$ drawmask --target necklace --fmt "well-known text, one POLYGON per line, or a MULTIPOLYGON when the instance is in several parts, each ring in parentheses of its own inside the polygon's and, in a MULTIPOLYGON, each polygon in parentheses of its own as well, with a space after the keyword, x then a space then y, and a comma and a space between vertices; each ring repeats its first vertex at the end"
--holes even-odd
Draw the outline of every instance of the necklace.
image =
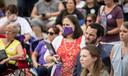
POLYGON ((69 50, 66 45, 66 41, 64 39, 64 48, 69 51, 72 50, 75 45, 76 41, 77 40, 73 41, 73 44, 70 48, 69 50))

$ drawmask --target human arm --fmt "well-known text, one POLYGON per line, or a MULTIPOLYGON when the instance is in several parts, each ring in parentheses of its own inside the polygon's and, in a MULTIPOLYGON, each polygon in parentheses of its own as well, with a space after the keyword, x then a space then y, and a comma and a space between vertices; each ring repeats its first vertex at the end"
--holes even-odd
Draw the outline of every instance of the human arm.
POLYGON ((60 14, 63 9, 64 11, 64 7, 62 3, 62 2, 59 1, 58 4, 58 8, 57 6, 58 10, 59 11, 54 12, 50 12, 46 13, 46 15, 48 18, 52 17, 56 17, 60 14))
POLYGON ((115 18, 117 26, 117 27, 107 32, 108 35, 118 34, 119 32, 119 30, 124 21, 123 19, 124 19, 123 13, 122 9, 118 6, 115 11, 115 12, 119 12, 117 13, 115 13, 116 18, 115 18))
POLYGON ((24 54, 21 44, 19 44, 16 48, 17 54, 13 56, 11 56, 1 61, 0 64, 3 64, 9 61, 10 60, 19 60, 19 58, 23 59, 24 58, 24 54))
POLYGON ((108 33, 106 34, 111 35, 119 33, 119 30, 121 26, 123 23, 123 19, 116 19, 117 25, 117 27, 109 31, 106 32, 108 33))
POLYGON ((40 18, 41 20, 42 16, 43 15, 38 15, 37 9, 34 5, 31 15, 32 18, 40 18))
POLYGON ((40 56, 39 55, 40 51, 42 51, 42 49, 40 48, 44 47, 45 43, 46 42, 42 41, 41 42, 40 41, 34 50, 33 54, 32 52, 32 57, 33 65, 34 67, 38 67, 40 64, 36 61, 38 61, 40 56))
POLYGON ((37 68, 40 64, 38 64, 37 59, 38 54, 35 50, 32 54, 32 58, 33 66, 37 68))
POLYGON ((25 33, 27 34, 24 34, 25 40, 24 38, 24 42, 26 42, 30 40, 31 36, 29 33, 25 33))
POLYGON ((24 38, 24 42, 26 42, 31 38, 32 34, 32 28, 30 26, 29 22, 24 18, 19 17, 18 21, 20 26, 22 27, 20 27, 21 29, 20 34, 23 35, 24 35, 25 39, 24 38))

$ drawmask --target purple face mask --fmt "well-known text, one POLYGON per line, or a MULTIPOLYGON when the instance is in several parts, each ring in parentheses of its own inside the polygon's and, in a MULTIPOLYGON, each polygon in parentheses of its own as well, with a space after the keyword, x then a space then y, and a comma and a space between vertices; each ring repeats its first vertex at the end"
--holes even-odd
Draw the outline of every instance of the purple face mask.
POLYGON ((64 27, 64 34, 63 32, 64 36, 66 36, 73 33, 73 31, 72 27, 64 27))

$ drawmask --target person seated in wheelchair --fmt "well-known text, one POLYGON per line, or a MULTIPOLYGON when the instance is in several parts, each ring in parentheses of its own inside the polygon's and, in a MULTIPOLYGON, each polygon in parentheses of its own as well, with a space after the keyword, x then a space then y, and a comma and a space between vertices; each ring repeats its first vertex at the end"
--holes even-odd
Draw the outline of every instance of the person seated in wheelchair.
POLYGON ((38 74, 38 76, 50 76, 51 72, 51 69, 54 64, 54 61, 46 61, 45 59, 47 55, 51 55, 52 54, 53 56, 54 52, 53 50, 55 49, 49 47, 52 47, 50 44, 57 35, 58 37, 58 35, 60 31, 58 30, 60 29, 54 26, 53 26, 49 28, 47 34, 48 34, 48 38, 49 39, 40 41, 32 54, 33 67, 35 68, 36 74, 38 74))
MULTIPOLYGON (((17 26, 13 23, 9 23, 11 24, 6 25, 5 30, 5 38, 1 38, 0 41, 0 51, 3 50, 4 50, 6 55, 7 55, 7 58, 3 59, 0 60, 0 75, 6 71, 9 67, 13 69, 12 66, 14 66, 15 67, 17 63, 16 62, 17 60, 22 59, 24 54, 23 49, 21 43, 17 40, 15 38, 17 34, 19 31, 18 26, 17 26)), ((1 54, 0 57, 1 59, 1 56, 4 54, 1 54)))

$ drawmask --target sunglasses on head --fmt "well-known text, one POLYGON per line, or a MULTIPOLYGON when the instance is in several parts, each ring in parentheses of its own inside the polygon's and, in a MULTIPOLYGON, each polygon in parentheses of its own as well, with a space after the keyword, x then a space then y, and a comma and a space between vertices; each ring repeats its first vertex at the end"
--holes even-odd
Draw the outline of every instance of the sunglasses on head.
POLYGON ((47 34, 52 35, 56 34, 52 32, 47 32, 47 34))

